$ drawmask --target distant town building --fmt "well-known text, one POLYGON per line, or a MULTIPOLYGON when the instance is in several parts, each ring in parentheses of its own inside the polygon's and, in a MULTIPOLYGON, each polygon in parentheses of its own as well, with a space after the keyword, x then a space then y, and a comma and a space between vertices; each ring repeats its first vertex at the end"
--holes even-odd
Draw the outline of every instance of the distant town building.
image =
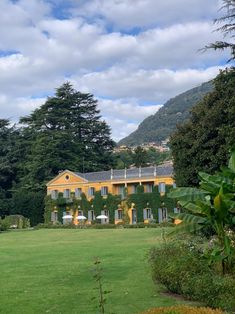
POLYGON ((131 151, 134 152, 138 146, 139 146, 146 151, 147 151, 150 149, 154 149, 157 151, 161 152, 165 152, 170 150, 168 146, 169 140, 169 138, 167 138, 167 139, 161 142, 162 143, 150 142, 138 145, 132 146, 120 145, 122 146, 115 147, 113 151, 116 153, 127 151, 131 151))

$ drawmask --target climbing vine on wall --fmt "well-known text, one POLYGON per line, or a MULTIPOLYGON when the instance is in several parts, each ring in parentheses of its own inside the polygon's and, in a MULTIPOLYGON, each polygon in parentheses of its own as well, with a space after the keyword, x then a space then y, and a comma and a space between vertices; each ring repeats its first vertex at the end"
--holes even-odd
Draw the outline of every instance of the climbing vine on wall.
POLYGON ((58 221, 62 222, 62 217, 64 212, 69 211, 74 215, 78 209, 83 211, 83 215, 88 216, 88 210, 94 209, 95 215, 96 216, 102 213, 100 212, 105 209, 109 210, 109 219, 110 223, 114 223, 115 212, 120 204, 123 209, 125 203, 128 208, 131 208, 132 203, 134 203, 137 210, 137 221, 142 223, 143 219, 143 209, 148 207, 152 209, 153 218, 157 220, 157 216, 158 208, 162 206, 163 202, 165 207, 167 207, 169 212, 171 212, 175 206, 175 201, 167 197, 167 193, 172 189, 172 186, 166 186, 166 191, 165 195, 161 196, 156 185, 153 187, 153 191, 150 193, 144 193, 143 186, 139 185, 137 188, 137 192, 134 194, 127 195, 125 200, 123 201, 119 195, 115 195, 109 194, 105 197, 102 197, 100 191, 95 192, 94 198, 92 200, 88 201, 84 193, 81 194, 81 198, 76 199, 74 193, 71 193, 70 199, 66 199, 63 197, 63 193, 59 193, 57 200, 52 200, 50 196, 45 196, 45 211, 44 215, 45 223, 51 222, 51 212, 56 209, 58 213, 58 221))

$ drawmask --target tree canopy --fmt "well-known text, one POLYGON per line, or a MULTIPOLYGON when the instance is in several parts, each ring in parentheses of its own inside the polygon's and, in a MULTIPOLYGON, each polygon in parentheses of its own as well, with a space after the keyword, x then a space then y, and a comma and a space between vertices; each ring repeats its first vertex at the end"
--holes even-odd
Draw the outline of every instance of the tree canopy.
POLYGON ((54 97, 50 97, 42 106, 34 111, 30 116, 21 118, 20 123, 25 126, 23 133, 31 134, 29 144, 32 148, 27 157, 26 166, 26 176, 30 185, 35 183, 40 184, 56 175, 60 170, 69 169, 73 171, 91 171, 102 170, 108 167, 112 163, 111 154, 114 144, 110 137, 110 129, 108 125, 100 119, 99 111, 97 108, 97 102, 91 94, 87 94, 74 90, 70 83, 66 83, 57 89, 54 97))
POLYGON ((170 141, 174 162, 174 166, 176 183, 180 186, 193 186, 198 184, 197 172, 202 171, 206 171, 212 173, 220 169, 220 165, 226 165, 229 155, 230 148, 235 147, 235 69, 231 68, 220 72, 214 81, 214 85, 215 89, 193 108, 191 112, 191 118, 185 124, 178 126, 176 132, 172 134, 170 141))
POLYGON ((55 176, 61 170, 68 169, 83 172, 103 170, 109 168, 113 165, 113 159, 112 152, 114 143, 110 136, 110 128, 101 118, 97 106, 97 102, 91 94, 76 91, 69 82, 65 83, 56 90, 55 96, 49 97, 46 102, 36 109, 29 115, 20 119, 20 127, 12 126, 10 120, 0 119, 0 206, 0 216, 12 213, 22 214, 27 217, 35 224, 39 222, 43 219, 43 201, 45 194, 45 183, 55 176))

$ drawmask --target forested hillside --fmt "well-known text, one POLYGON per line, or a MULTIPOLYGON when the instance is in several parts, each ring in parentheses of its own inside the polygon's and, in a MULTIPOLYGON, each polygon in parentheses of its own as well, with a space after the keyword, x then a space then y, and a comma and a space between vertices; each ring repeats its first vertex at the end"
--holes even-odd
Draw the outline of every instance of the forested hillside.
POLYGON ((211 91, 213 87, 212 82, 207 82, 197 87, 189 90, 173 98, 166 102, 162 108, 153 115, 147 118, 139 125, 138 129, 122 140, 117 144, 122 145, 137 145, 148 142, 158 142, 164 140, 169 137, 171 133, 175 130, 177 124, 180 124, 186 121, 189 116, 189 112, 192 107, 203 98, 204 95, 211 91))
POLYGON ((230 155, 230 150, 235 149, 235 69, 231 68, 220 72, 214 81, 214 90, 193 108, 190 119, 185 123, 177 127, 176 131, 171 134, 170 141, 170 145, 174 162, 174 170, 176 182, 178 186, 197 186, 199 181, 197 174, 202 171, 212 174, 220 170, 221 166, 226 166, 228 160, 230 155))

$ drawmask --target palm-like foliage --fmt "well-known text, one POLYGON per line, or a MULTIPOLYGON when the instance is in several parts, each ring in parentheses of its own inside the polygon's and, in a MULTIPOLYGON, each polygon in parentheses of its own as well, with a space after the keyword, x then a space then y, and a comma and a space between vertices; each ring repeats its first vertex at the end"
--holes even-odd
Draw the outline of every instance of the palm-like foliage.
POLYGON ((217 29, 217 31, 221 31, 223 33, 224 37, 229 37, 231 38, 231 42, 225 41, 217 41, 205 47, 206 49, 211 48, 215 50, 222 50, 229 49, 231 53, 231 58, 227 61, 229 62, 233 60, 235 60, 235 46, 234 42, 235 32, 235 22, 234 24, 235 16, 235 0, 222 0, 222 5, 221 10, 225 10, 227 12, 223 16, 219 18, 214 21, 216 23, 222 24, 222 26, 217 29))
POLYGON ((172 191, 168 196, 177 199, 185 212, 175 215, 174 218, 182 219, 182 223, 175 229, 178 231, 194 232, 207 227, 211 227, 216 235, 217 235, 219 243, 219 247, 214 250, 211 257, 222 262, 223 272, 231 270, 232 265, 235 252, 230 239, 225 229, 234 229, 235 225, 235 150, 233 150, 228 167, 221 170, 221 172, 214 175, 210 175, 202 172, 199 173, 200 181, 200 188, 178 188, 172 191))

